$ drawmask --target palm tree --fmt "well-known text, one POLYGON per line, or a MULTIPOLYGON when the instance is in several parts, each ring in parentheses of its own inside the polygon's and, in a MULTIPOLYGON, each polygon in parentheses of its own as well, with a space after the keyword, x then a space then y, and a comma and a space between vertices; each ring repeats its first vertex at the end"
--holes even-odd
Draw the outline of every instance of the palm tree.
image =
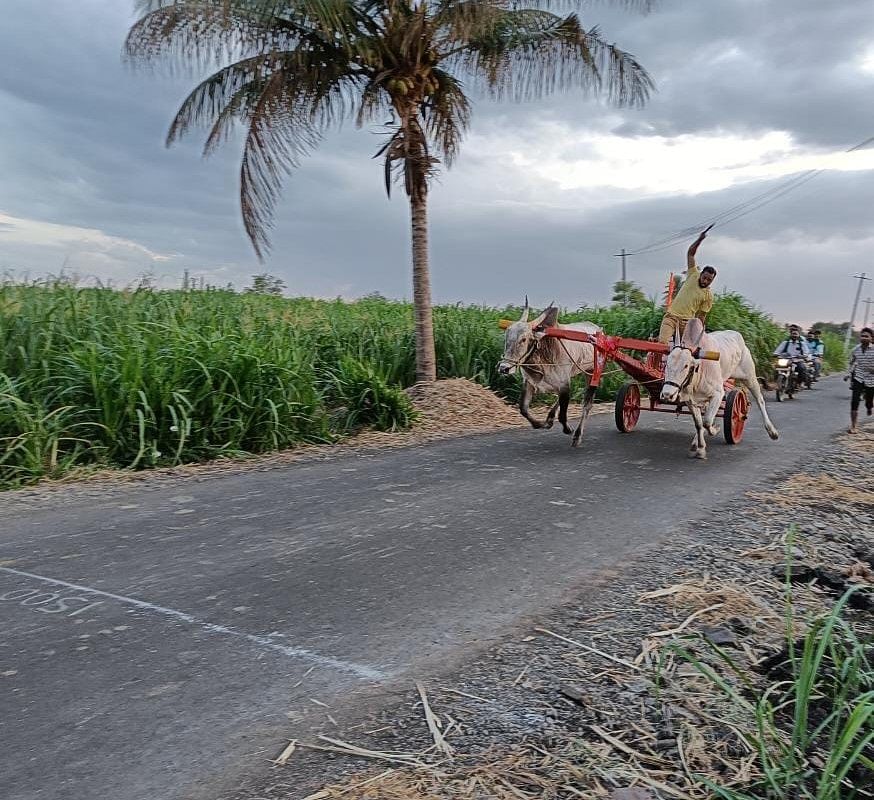
MULTIPOLYGON (((386 192, 395 178, 401 181, 410 204, 417 381, 436 379, 428 253, 427 202, 429 183, 440 161, 448 167, 456 157, 470 118, 469 90, 481 90, 495 98, 534 99, 568 87, 603 94, 616 105, 643 105, 654 84, 635 58, 606 41, 596 28, 584 29, 576 14, 558 15, 547 10, 551 0, 533 0, 536 8, 519 8, 516 0, 139 0, 141 18, 131 27, 124 53, 135 63, 163 63, 216 71, 194 88, 178 111, 167 136, 168 146, 198 125, 207 129, 205 155, 227 139, 236 121, 245 127, 240 183, 241 207, 245 229, 260 259, 269 251, 268 235, 283 178, 316 147, 328 130, 351 118, 358 126, 387 120, 387 140, 377 155, 384 160, 386 192)), ((617 0, 646 8, 652 0, 617 0)))

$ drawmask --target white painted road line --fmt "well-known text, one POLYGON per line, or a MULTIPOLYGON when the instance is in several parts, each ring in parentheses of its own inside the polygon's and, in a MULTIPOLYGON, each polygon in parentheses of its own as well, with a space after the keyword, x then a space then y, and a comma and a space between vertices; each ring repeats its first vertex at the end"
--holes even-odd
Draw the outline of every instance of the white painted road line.
POLYGON ((232 628, 203 621, 190 614, 144 601, 12 568, 0 566, 0 571, 107 598, 150 612, 196 626, 210 633, 242 638, 265 649, 276 651, 288 656, 322 666, 331 668, 370 681, 385 681, 389 676, 385 673, 373 667, 345 661, 318 654, 306 649, 282 644, 275 641, 270 637, 246 633, 232 628))

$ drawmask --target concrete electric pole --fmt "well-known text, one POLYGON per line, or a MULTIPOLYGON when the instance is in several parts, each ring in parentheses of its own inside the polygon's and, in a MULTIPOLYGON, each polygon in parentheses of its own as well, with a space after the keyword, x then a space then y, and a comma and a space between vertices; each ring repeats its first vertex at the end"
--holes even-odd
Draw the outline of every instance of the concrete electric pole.
MULTIPOLYGON (((620 253, 614 255, 614 257, 621 257, 621 280, 624 286, 627 280, 626 265, 627 252, 625 248, 622 248, 620 253)), ((627 305, 628 301, 628 292, 626 291, 623 301, 623 306, 627 305)), ((623 286, 624 290, 628 287, 623 286)))
POLYGON ((859 282, 852 309, 845 340, 845 348, 849 348, 850 341, 852 336, 855 317, 864 281, 871 280, 864 272, 853 277, 859 280, 859 282))

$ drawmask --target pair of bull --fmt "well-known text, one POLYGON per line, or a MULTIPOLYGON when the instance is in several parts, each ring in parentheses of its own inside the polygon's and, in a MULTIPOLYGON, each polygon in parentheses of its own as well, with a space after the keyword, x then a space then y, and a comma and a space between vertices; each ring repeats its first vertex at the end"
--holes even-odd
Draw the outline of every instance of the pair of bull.
MULTIPOLYGON (((567 414, 570 398, 570 380, 577 375, 591 375, 594 366, 595 352, 593 344, 544 335, 549 327, 595 333, 602 329, 590 322, 561 325, 557 323, 558 309, 552 305, 530 322, 527 299, 521 318, 506 328, 504 355, 498 366, 500 374, 510 374, 519 369, 524 379, 519 406, 522 415, 536 428, 551 428, 557 412, 563 432, 572 436, 572 446, 578 446, 594 400, 595 388, 587 384, 584 394, 580 421, 574 431, 568 426, 567 414), (532 398, 538 392, 558 394, 558 401, 550 408, 544 423, 532 416, 529 409, 532 398)), ((756 374, 754 360, 741 334, 735 331, 706 332, 700 320, 693 319, 687 325, 682 338, 674 340, 666 362, 661 400, 667 403, 685 404, 689 407, 696 429, 690 449, 690 456, 706 459, 706 433, 716 434, 715 420, 723 397, 725 381, 730 378, 750 392, 759 407, 767 434, 777 440, 779 433, 769 418, 756 374), (718 362, 698 358, 699 352, 711 350, 721 353, 718 362)))

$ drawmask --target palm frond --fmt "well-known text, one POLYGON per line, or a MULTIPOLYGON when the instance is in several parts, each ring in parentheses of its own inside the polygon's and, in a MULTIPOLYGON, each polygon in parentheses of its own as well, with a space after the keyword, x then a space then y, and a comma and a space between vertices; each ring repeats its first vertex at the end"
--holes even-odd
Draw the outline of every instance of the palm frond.
POLYGON ((471 108, 463 86, 459 80, 443 70, 436 69, 431 72, 437 84, 437 88, 424 103, 421 111, 427 136, 435 145, 447 166, 451 166, 458 154, 464 134, 470 122, 471 108))
POLYGON ((268 54, 264 56, 256 56, 228 65, 202 81, 185 99, 171 124, 166 141, 168 146, 179 140, 193 128, 211 126, 211 131, 205 152, 211 151, 217 142, 216 124, 224 118, 243 114, 242 110, 244 98, 248 96, 254 105, 266 82, 281 66, 281 54, 268 54))
POLYGON ((282 181, 321 140, 326 130, 354 114, 362 77, 356 69, 341 59, 330 60, 328 51, 299 50, 282 56, 280 66, 265 80, 257 85, 257 97, 252 91, 254 84, 243 86, 228 102, 234 108, 217 117, 208 142, 221 137, 234 112, 248 124, 241 171, 241 206, 245 228, 259 257, 269 252, 268 230, 272 227, 272 214, 280 193, 282 181))
MULTIPOLYGON (((264 8, 253 14, 246 14, 245 0, 148 0, 148 6, 155 6, 131 27, 124 44, 124 55, 130 62, 150 64, 164 63, 174 67, 200 70, 268 51, 290 50, 298 46, 302 38, 313 33, 312 27, 307 27, 304 20, 295 20, 277 15, 269 16, 264 8)), ((279 5, 278 0, 271 0, 271 5, 279 5)))
POLYGON ((371 78, 366 83, 361 91, 355 121, 356 127, 362 127, 367 123, 384 120, 386 116, 395 114, 390 101, 390 97, 379 80, 371 78))
POLYGON ((355 0, 145 0, 143 5, 147 12, 129 31, 124 47, 125 56, 132 62, 153 64, 158 62, 197 70, 270 51, 292 50, 307 40, 319 39, 336 47, 353 48, 362 14, 355 0))
POLYGON ((282 181, 298 163, 300 158, 314 149, 321 139, 320 131, 301 109, 295 110, 294 99, 288 87, 285 74, 278 70, 268 80, 250 110, 240 173, 240 198, 242 215, 245 229, 259 258, 267 254, 270 246, 268 233, 273 223, 273 210, 280 196, 282 181))
POLYGON ((460 68, 470 72, 487 92, 497 99, 508 97, 518 101, 538 98, 560 90, 574 88, 590 93, 604 91, 609 101, 617 105, 642 105, 654 88, 654 82, 634 57, 604 40, 597 28, 585 31, 575 13, 563 18, 545 10, 523 9, 500 13, 490 27, 478 31, 450 57, 460 68))
POLYGON ((616 6, 631 12, 647 14, 659 6, 659 0, 523 0, 506 0, 507 7, 517 9, 521 7, 552 11, 556 13, 573 13, 583 8, 587 10, 599 6, 616 6))
POLYGON ((390 197, 392 183, 396 180, 403 181, 406 195, 416 200, 422 199, 427 193, 428 185, 435 172, 438 161, 429 154, 426 133, 421 127, 417 118, 413 116, 400 123, 380 150, 376 153, 375 157, 383 157, 384 175, 386 193, 390 197))

